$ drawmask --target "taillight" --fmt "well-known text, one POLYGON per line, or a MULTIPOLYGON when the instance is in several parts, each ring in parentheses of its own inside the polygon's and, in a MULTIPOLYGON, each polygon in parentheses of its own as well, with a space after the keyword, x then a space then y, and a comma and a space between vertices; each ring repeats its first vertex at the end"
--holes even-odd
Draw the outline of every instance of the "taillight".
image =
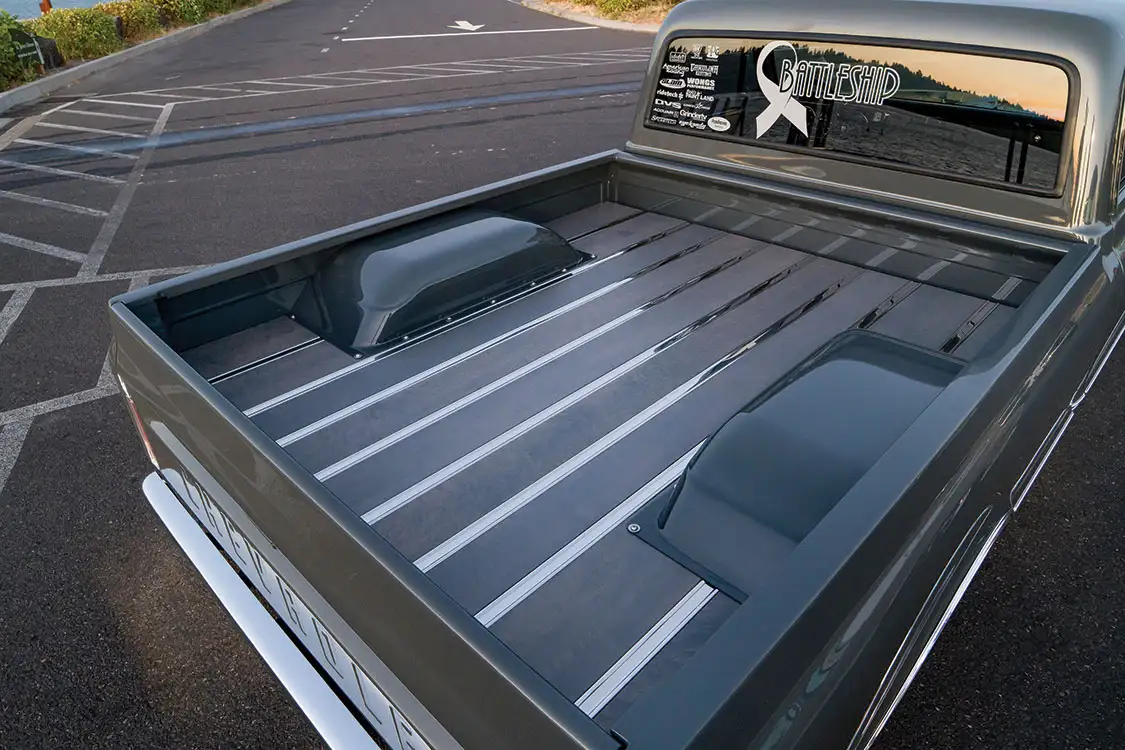
POLYGON ((138 433, 144 446, 146 452, 150 461, 155 468, 160 469, 152 447, 139 414, 128 390, 123 380, 118 376, 118 381, 123 395, 133 419, 138 433))

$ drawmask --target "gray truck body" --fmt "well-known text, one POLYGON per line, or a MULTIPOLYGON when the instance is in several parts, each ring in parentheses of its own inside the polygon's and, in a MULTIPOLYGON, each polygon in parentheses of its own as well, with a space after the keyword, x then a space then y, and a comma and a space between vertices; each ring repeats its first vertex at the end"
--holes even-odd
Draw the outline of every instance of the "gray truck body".
MULTIPOLYGON (((599 154, 300 241, 123 295, 110 302, 115 370, 156 467, 144 490, 184 549, 332 746, 360 746, 371 735, 396 748, 867 748, 899 701, 991 546, 1020 505, 1125 330, 1118 238, 1124 19, 1117 4, 903 2, 769 5, 695 0, 674 9, 659 34, 627 148, 599 154), (1010 141, 1003 181, 819 150, 798 140, 753 144, 722 118, 707 136, 653 124, 656 101, 696 39, 878 45, 1046 63, 1067 74, 1064 126, 1030 116, 1010 141), (1057 174, 1035 171, 1043 132, 1058 156, 1057 174), (276 619, 261 618, 252 589, 276 619)), ((912 103, 925 117, 940 117, 945 101, 912 103)))

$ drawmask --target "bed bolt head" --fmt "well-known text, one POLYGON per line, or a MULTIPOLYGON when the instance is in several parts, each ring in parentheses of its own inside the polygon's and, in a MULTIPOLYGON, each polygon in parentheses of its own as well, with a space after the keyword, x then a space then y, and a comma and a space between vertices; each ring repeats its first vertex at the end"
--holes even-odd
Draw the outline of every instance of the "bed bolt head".
POLYGON ((639 532, 641 527, 636 523, 632 523, 627 526, 627 530, 631 533, 635 534, 639 532))

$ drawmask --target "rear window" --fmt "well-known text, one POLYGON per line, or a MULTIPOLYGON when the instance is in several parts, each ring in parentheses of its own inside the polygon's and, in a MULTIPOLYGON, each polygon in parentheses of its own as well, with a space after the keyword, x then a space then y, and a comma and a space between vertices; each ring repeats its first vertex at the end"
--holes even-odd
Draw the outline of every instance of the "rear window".
POLYGON ((840 158, 877 160, 881 165, 1040 192, 1055 191, 1069 92, 1069 78, 1062 68, 1048 63, 954 52, 867 45, 748 39, 686 38, 673 40, 666 49, 645 126, 714 139, 805 151, 840 158))

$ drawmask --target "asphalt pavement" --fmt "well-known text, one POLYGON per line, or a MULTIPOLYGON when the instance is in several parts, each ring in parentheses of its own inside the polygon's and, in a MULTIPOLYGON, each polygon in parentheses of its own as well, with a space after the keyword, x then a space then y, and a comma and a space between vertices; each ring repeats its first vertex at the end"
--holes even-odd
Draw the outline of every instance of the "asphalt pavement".
MULTIPOLYGON (((295 0, 285 5, 125 63, 18 113, 0 134, 0 572, 0 748, 320 747, 316 734, 181 554, 140 495, 147 462, 106 369, 105 300, 126 289, 462 190, 624 144, 652 36, 595 28, 531 11, 508 0, 476 0, 450 5, 430 0, 295 0), (163 134, 166 146, 148 147, 152 134, 163 134)), ((1123 441, 1125 417, 1115 398, 1125 383, 1120 353, 1110 365, 1034 491, 997 546, 878 744, 878 748, 1116 748, 1125 746, 1125 629, 1118 627, 1125 575, 1118 564, 1125 528, 1123 441)))

